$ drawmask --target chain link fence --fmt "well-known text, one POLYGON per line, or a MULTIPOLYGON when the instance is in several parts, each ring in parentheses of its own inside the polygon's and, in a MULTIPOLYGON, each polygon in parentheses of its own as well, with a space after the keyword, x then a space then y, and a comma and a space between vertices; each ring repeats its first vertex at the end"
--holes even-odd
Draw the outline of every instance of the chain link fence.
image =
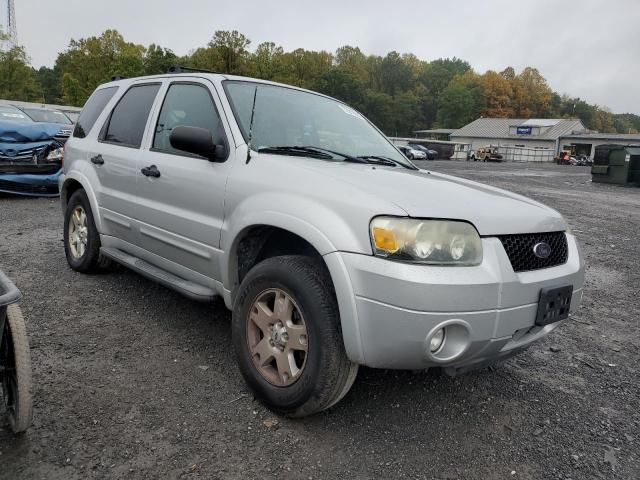
POLYGON ((544 148, 532 148, 508 146, 499 146, 498 151, 503 157, 503 161, 520 162, 554 162, 554 152, 552 149, 544 148))

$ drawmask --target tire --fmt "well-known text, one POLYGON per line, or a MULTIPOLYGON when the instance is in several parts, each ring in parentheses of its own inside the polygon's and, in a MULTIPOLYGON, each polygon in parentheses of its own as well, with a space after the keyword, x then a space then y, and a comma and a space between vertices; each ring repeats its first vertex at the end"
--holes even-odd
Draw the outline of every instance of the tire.
MULTIPOLYGON (((348 359, 344 348, 337 302, 330 277, 322 261, 304 256, 280 256, 266 259, 254 267, 242 281, 234 303, 232 326, 232 337, 239 367, 246 382, 260 400, 272 410, 290 417, 301 417, 313 414, 331 407, 347 394, 357 376, 358 366, 348 359), (276 348, 290 348, 273 343, 278 324, 273 324, 266 316, 260 324, 269 325, 270 337, 261 328, 257 335, 252 315, 258 315, 258 306, 261 298, 266 298, 273 293, 275 302, 289 295, 293 311, 287 315, 293 319, 297 316, 299 323, 305 327, 304 344, 306 348, 303 361, 293 360, 300 366, 296 377, 281 376, 280 366, 275 358, 261 368, 263 355, 255 353, 264 342, 266 359, 279 354, 276 348)), ((271 311, 275 317, 277 312, 274 304, 263 311, 271 311)), ((289 327, 295 326, 287 321, 289 327)), ((292 335, 286 339, 296 338, 292 335)))
POLYGON ((20 308, 16 305, 8 305, 7 310, 7 316, 4 329, 2 343, 0 347, 0 361, 5 369, 5 373, 2 377, 3 397, 11 429, 16 434, 24 432, 32 423, 32 376, 30 351, 23 317, 20 308), (11 376, 6 375, 9 370, 12 372, 11 376))
POLYGON ((95 225, 94 219, 89 200, 84 190, 80 189, 73 193, 66 206, 64 218, 64 245, 66 258, 69 265, 72 269, 82 273, 90 273, 109 268, 112 264, 111 260, 101 254, 100 249, 101 244, 99 234, 95 225), (81 247, 75 240, 74 233, 70 232, 70 228, 74 222, 73 216, 76 211, 83 212, 84 217, 80 216, 83 225, 81 229, 75 227, 75 235, 82 235, 81 247))

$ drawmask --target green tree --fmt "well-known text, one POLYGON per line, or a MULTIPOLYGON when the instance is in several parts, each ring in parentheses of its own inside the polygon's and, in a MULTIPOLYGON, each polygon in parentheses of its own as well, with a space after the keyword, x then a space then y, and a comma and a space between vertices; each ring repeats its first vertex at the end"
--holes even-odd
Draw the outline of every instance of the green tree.
POLYGON ((443 93, 439 105, 437 120, 438 126, 446 128, 459 128, 472 121, 480 117, 482 109, 485 104, 484 89, 481 78, 474 71, 470 70, 453 78, 443 93))
POLYGON ((0 51, 0 98, 23 101, 41 101, 42 97, 41 88, 38 83, 34 71, 29 65, 29 60, 23 47, 15 47, 5 51, 0 51))
POLYGON ((342 70, 347 72, 356 77, 363 82, 368 82, 369 76, 367 58, 358 47, 344 46, 337 49, 335 55, 335 62, 337 67, 342 70))
POLYGON ((283 58, 284 52, 283 48, 272 42, 264 42, 259 44, 254 53, 250 58, 251 74, 258 78, 272 80, 276 78, 283 70, 283 58))
POLYGON ((408 90, 412 85, 413 73, 410 65, 404 62, 402 57, 398 52, 392 51, 384 57, 378 66, 379 70, 380 86, 382 91, 392 96, 396 94, 396 92, 408 90))
POLYGON ((170 49, 164 48, 155 44, 151 44, 146 50, 143 59, 144 70, 146 75, 161 74, 166 73, 170 67, 177 63, 177 56, 170 49))
POLYGON ((339 69, 331 69, 324 73, 315 83, 315 90, 343 101, 357 109, 362 110, 364 106, 365 89, 360 79, 350 72, 339 69))
POLYGON ((67 50, 59 54, 54 68, 62 72, 61 81, 61 92, 62 98, 75 99, 74 105, 81 106, 96 87, 100 84, 110 80, 114 76, 134 77, 145 74, 144 59, 145 50, 143 46, 128 42, 115 30, 107 30, 101 36, 71 41, 67 50), (68 75, 66 82, 64 77, 68 75), (65 90, 72 88, 72 91, 65 90))
POLYGON ((251 42, 247 37, 235 30, 233 31, 216 31, 211 41, 209 42, 208 47, 218 52, 222 60, 223 64, 222 72, 233 74, 241 74, 248 58, 248 51, 247 49, 251 42))
POLYGON ((61 77, 59 69, 51 68, 43 66, 35 72, 37 82, 38 82, 41 88, 42 100, 45 103, 56 103, 60 101, 61 94, 60 85, 61 77))

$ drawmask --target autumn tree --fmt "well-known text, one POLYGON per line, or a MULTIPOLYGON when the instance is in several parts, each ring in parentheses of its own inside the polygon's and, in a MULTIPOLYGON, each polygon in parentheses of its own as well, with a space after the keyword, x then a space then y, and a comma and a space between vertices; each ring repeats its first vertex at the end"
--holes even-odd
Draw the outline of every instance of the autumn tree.
POLYGON ((25 50, 20 48, 0 53, 0 96, 9 99, 24 99, 82 105, 97 85, 110 80, 113 75, 129 77, 163 73, 174 64, 226 73, 239 74, 277 81, 320 91, 349 103, 364 113, 387 134, 411 135, 414 130, 436 126, 457 128, 481 116, 500 117, 580 118, 588 129, 603 131, 634 132, 640 130, 640 116, 632 114, 613 115, 608 109, 553 92, 538 70, 528 67, 518 74, 511 66, 499 72, 489 71, 481 75, 474 72, 468 62, 457 58, 442 58, 427 62, 410 53, 390 52, 384 56, 366 55, 356 46, 344 45, 333 53, 299 48, 288 51, 272 42, 261 42, 252 52, 250 39, 238 31, 215 31, 210 41, 180 57, 168 48, 154 44, 147 47, 128 42, 116 30, 107 30, 100 35, 71 41, 67 49, 59 54, 53 68, 43 67, 38 70, 31 69, 25 50))
POLYGON ((513 98, 512 105, 515 116, 521 118, 537 117, 538 118, 547 118, 552 114, 551 103, 553 93, 545 79, 536 68, 527 67, 518 75, 512 80, 513 98))
POLYGON ((514 111, 512 104, 513 91, 510 82, 502 75, 490 70, 485 73, 481 78, 484 91, 485 104, 482 112, 482 116, 492 118, 504 118, 513 117, 514 111))

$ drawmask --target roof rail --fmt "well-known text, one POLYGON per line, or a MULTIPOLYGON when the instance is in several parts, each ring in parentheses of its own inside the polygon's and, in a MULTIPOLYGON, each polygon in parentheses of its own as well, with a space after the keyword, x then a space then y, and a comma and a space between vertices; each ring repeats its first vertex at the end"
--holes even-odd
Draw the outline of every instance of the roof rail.
POLYGON ((213 71, 204 69, 187 67, 179 65, 173 65, 171 66, 170 66, 167 73, 185 73, 190 72, 207 73, 211 73, 215 74, 220 72, 218 72, 213 71))
POLYGON ((116 81, 125 79, 128 77, 117 75, 115 75, 111 77, 111 81, 116 81))

